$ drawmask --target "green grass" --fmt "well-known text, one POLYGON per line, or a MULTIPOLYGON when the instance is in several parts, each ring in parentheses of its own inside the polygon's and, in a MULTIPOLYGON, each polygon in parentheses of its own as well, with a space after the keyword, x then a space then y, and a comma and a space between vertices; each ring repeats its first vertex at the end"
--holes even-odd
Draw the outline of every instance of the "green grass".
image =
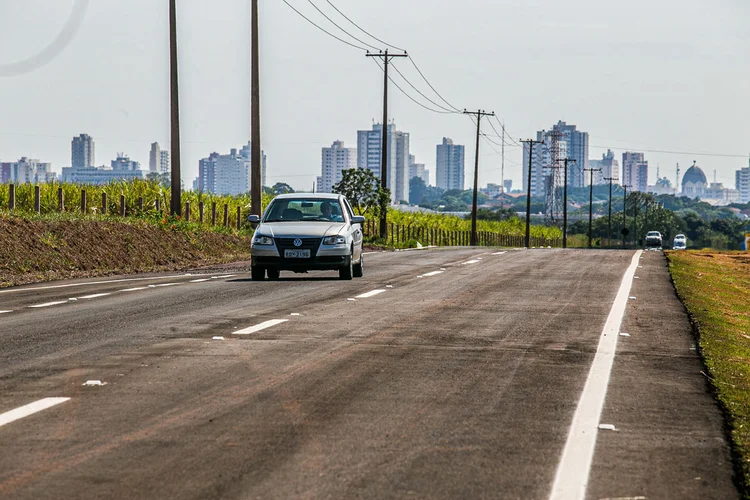
POLYGON ((748 487, 750 483, 750 253, 691 251, 667 252, 669 267, 678 293, 689 312, 698 332, 700 350, 719 401, 727 411, 732 441, 737 454, 741 471, 744 498, 750 498, 748 487))

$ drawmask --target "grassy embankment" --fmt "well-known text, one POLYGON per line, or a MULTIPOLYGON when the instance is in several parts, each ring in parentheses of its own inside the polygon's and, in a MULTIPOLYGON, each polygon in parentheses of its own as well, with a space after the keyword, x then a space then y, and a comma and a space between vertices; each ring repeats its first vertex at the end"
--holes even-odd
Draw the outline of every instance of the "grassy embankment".
MULTIPOLYGON (((739 460, 745 487, 750 486, 750 254, 737 252, 685 251, 668 253, 669 268, 679 295, 688 310, 697 329, 700 349, 718 398, 727 413, 731 435, 739 460)), ((744 491, 745 498, 750 498, 750 492, 744 491)))
POLYGON ((0 287, 66 278, 171 270, 249 259, 249 236, 235 233, 225 228, 208 229, 199 225, 161 216, 121 217, 73 214, 19 215, 0 212, 0 287))

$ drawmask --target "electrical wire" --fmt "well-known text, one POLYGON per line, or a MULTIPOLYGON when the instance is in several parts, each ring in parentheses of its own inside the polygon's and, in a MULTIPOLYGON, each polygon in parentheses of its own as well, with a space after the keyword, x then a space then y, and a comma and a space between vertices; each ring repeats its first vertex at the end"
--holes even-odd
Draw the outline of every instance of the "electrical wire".
POLYGON ((406 53, 406 50, 388 43, 376 37, 365 30, 346 15, 339 9, 329 0, 326 0, 328 4, 350 23, 361 31, 375 40, 387 46, 406 53))
POLYGON ((591 147, 603 149, 626 149, 630 151, 670 154, 687 155, 732 158, 740 158, 747 159, 747 155, 724 154, 718 153, 711 153, 689 152, 679 151, 659 150, 639 148, 621 148, 614 146, 606 146, 590 145, 591 147))
POLYGON ((358 42, 362 44, 375 50, 380 50, 380 48, 372 45, 358 38, 347 31, 339 25, 334 21, 317 6, 312 0, 307 0, 311 5, 332 24, 344 33, 358 42))
MULTIPOLYGON (((404 95, 416 104, 425 109, 432 112, 440 114, 456 114, 451 111, 443 111, 434 109, 421 103, 415 99, 401 88, 393 79, 389 74, 388 78, 391 83, 404 95)), ((372 58, 376 65, 383 71, 385 70, 376 59, 372 58)))
POLYGON ((416 64, 412 57, 408 58, 412 64, 417 71, 423 79, 438 97, 450 107, 457 112, 461 112, 461 110, 452 105, 452 104, 442 97, 443 96, 439 93, 437 91, 425 76, 416 64))
POLYGON ((437 103, 428 97, 424 94, 418 89, 401 73, 396 66, 392 66, 395 71, 421 96, 434 105, 439 108, 449 113, 457 113, 457 111, 447 108, 437 103))
POLYGON ((285 4, 300 16, 308 22, 320 30, 339 41, 345 44, 363 51, 367 53, 367 49, 349 42, 331 33, 323 28, 307 17, 294 7, 286 0, 282 0, 285 4))

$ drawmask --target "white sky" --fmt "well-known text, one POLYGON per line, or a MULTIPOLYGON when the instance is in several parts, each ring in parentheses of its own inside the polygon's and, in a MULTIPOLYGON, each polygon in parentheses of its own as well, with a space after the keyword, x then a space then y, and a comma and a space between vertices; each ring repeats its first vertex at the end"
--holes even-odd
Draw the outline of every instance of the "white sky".
MULTIPOLYGON (((750 103, 746 94, 750 79, 750 2, 744 0, 469 0, 381 0, 376 3, 357 0, 331 0, 343 12, 379 38, 406 49, 440 93, 458 108, 495 110, 515 139, 526 137, 563 119, 590 133, 592 160, 611 147, 620 161, 622 151, 646 149, 747 155, 750 149, 750 103)), ((70 164, 70 141, 75 134, 88 133, 96 140, 96 164, 107 164, 122 150, 147 168, 149 145, 155 140, 168 149, 169 135, 167 0, 90 0, 82 25, 68 45, 47 64, 21 75, 8 75, 9 64, 26 59, 48 46, 63 28, 75 0, 0 0, 0 161, 13 161, 24 155, 52 162, 56 171, 70 164)), ((261 0, 262 144, 269 158, 268 184, 283 180, 299 189, 308 189, 320 171, 320 148, 338 139, 355 148, 357 129, 368 129, 382 114, 382 72, 361 52, 328 37, 295 14, 280 0, 261 0)), ((247 142, 250 134, 250 67, 249 0, 178 0, 183 158, 183 177, 188 188, 197 174, 197 161, 213 151, 224 153, 247 142)), ((411 133, 411 152, 434 173, 435 147, 445 135, 466 146, 467 188, 472 180, 475 130, 466 116, 434 114, 416 106, 391 86, 390 115, 400 129, 411 133)), ((653 184, 657 162, 663 175, 673 180, 677 161, 684 172, 695 158, 711 180, 716 168, 719 181, 734 187, 734 170, 748 165, 747 159, 646 152, 653 184)), ((500 182, 500 157, 483 142, 479 183, 500 182)), ((506 150, 506 175, 520 188, 520 149, 506 150)), ((407 61, 394 62, 421 91, 438 101, 407 61)), ((336 31, 306 0, 288 1, 331 31, 336 31)), ((353 34, 364 36, 336 14, 324 0, 312 0, 353 34)))

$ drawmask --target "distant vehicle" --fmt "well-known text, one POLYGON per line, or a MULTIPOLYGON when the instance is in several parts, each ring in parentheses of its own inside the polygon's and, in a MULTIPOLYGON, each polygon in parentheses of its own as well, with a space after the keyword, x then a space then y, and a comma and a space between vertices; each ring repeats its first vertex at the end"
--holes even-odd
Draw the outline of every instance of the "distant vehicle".
POLYGON ((662 247, 662 236, 660 232, 656 231, 649 231, 646 236, 645 242, 647 248, 658 248, 662 247))
POLYGON ((362 246, 364 216, 355 216, 349 203, 341 194, 309 194, 297 193, 279 195, 270 203, 261 219, 257 216, 251 216, 247 219, 253 223, 259 223, 251 242, 251 280, 264 280, 266 273, 269 279, 278 279, 282 270, 304 273, 311 270, 338 270, 340 279, 349 280, 353 277, 362 277, 364 264, 362 246))
POLYGON ((672 248, 675 250, 682 250, 686 249, 686 246, 687 240, 684 234, 679 234, 675 236, 673 240, 673 244, 672 248))

